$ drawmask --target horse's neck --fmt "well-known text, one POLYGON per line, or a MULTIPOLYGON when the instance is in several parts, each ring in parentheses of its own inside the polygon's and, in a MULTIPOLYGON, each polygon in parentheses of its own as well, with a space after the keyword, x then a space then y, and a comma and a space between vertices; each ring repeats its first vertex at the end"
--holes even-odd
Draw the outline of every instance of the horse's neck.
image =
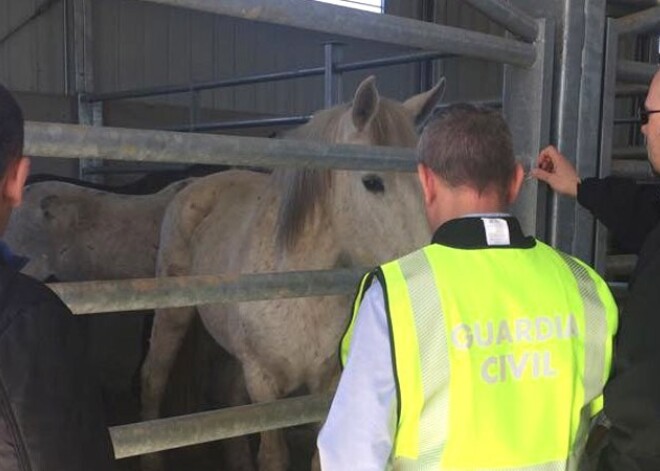
POLYGON ((280 202, 279 192, 271 188, 266 191, 262 200, 262 207, 258 214, 259 225, 270 226, 261 228, 262 234, 269 233, 273 234, 271 245, 271 258, 274 270, 283 271, 325 269, 335 267, 340 256, 340 248, 333 230, 333 226, 324 208, 319 208, 297 239, 295 246, 290 250, 278 246, 275 239, 277 215, 280 202))

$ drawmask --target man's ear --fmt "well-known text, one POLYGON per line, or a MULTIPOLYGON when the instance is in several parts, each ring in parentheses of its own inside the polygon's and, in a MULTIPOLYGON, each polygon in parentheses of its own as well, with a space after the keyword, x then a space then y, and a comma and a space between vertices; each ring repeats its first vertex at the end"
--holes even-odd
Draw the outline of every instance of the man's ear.
POLYGON ((433 203, 437 197, 437 190, 435 184, 435 176, 432 170, 428 167, 422 163, 418 163, 417 168, 418 175, 422 188, 424 197, 424 201, 427 207, 433 203))
POLYGON ((507 204, 510 205, 514 203, 517 198, 523 183, 525 174, 523 167, 520 163, 516 163, 513 177, 510 182, 507 200, 507 204))
POLYGON ((9 162, 3 179, 2 180, 2 197, 9 203, 10 207, 17 207, 22 201, 24 186, 30 171, 30 160, 26 156, 9 162))

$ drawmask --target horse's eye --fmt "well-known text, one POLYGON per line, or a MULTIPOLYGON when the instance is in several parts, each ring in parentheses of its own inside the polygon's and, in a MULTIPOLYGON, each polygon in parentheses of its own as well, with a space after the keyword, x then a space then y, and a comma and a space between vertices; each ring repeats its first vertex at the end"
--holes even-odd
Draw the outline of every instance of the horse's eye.
POLYGON ((368 175, 364 177, 363 176, 362 181, 364 186, 369 192, 374 193, 384 193, 385 187, 382 178, 376 175, 368 175))

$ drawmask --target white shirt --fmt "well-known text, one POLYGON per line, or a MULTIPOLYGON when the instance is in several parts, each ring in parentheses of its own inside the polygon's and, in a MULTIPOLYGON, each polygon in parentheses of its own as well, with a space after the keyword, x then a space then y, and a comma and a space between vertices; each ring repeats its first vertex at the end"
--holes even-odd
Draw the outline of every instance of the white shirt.
POLYGON ((358 312, 346 366, 343 372, 327 419, 317 439, 322 471, 384 471, 390 459, 396 426, 396 390, 392 360, 389 330, 382 289, 379 282, 375 281, 366 292, 358 312))

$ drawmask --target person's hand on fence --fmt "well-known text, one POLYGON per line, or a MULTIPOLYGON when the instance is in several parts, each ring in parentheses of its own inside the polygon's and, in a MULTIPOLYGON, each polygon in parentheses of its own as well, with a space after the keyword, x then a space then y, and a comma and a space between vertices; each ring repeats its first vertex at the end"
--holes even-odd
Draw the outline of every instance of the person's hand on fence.
POLYGON ((549 146, 541 151, 537 159, 537 166, 530 171, 531 176, 548 184, 556 192, 573 197, 577 197, 577 188, 580 180, 574 167, 554 146, 549 146))

